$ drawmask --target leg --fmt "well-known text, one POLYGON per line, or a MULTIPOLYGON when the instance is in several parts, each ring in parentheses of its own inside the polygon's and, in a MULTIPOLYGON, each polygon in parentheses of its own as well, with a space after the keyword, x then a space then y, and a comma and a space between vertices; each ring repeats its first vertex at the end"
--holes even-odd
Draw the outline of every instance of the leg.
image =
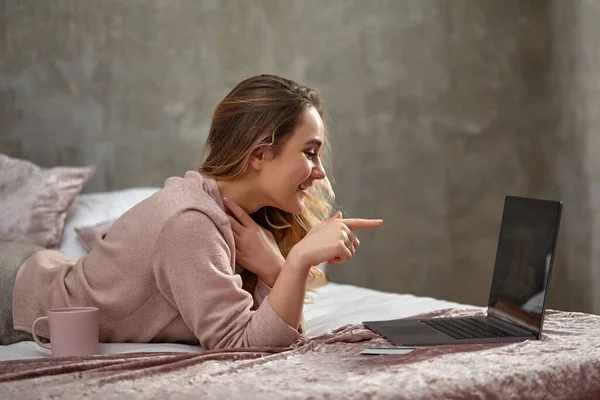
POLYGON ((15 280, 18 270, 23 263, 32 255, 43 248, 32 244, 20 243, 0 242, 0 345, 6 345, 27 340, 33 340, 32 336, 27 332, 14 330, 13 326, 12 309, 12 297, 15 280))

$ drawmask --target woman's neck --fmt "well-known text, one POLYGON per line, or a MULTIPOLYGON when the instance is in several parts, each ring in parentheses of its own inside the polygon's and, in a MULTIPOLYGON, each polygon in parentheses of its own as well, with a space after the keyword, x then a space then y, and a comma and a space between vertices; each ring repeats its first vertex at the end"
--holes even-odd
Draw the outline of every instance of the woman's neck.
MULTIPOLYGON (((247 214, 251 214, 264 207, 266 202, 257 191, 257 187, 255 183, 248 179, 241 178, 233 181, 229 181, 217 180, 216 182, 220 193, 223 198, 228 198, 240 206, 247 214)), ((228 212, 227 207, 226 210, 228 212)))

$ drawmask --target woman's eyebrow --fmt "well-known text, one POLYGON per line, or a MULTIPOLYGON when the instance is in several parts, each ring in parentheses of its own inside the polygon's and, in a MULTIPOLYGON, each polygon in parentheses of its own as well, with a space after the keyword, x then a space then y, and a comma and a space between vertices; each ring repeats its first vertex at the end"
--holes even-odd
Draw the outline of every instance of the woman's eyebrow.
POLYGON ((314 138, 305 143, 305 145, 317 145, 315 146, 320 147, 322 146, 322 142, 318 139, 314 138))

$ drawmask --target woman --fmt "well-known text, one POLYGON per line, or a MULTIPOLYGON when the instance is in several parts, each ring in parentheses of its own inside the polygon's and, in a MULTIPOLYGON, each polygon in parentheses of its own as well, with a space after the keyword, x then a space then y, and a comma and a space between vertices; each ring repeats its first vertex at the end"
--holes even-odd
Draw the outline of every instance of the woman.
MULTIPOLYGON (((342 262, 351 258, 360 244, 353 230, 380 226, 381 220, 342 219, 339 212, 329 219, 333 197, 321 160, 325 138, 322 107, 316 91, 277 76, 261 75, 240 82, 216 108, 205 149, 208 153, 199 171, 188 171, 183 178, 167 178, 163 189, 131 209, 114 223, 105 237, 88 255, 77 260, 54 250, 38 250, 24 262, 17 272, 12 301, 15 331, 29 331, 33 321, 51 308, 82 305, 99 307, 101 311, 100 338, 101 342, 175 342, 198 343, 206 349, 233 347, 287 346, 300 337, 302 309, 309 278, 321 273, 315 266, 323 262, 342 262)), ((40 334, 48 338, 47 328, 41 326, 40 334)))

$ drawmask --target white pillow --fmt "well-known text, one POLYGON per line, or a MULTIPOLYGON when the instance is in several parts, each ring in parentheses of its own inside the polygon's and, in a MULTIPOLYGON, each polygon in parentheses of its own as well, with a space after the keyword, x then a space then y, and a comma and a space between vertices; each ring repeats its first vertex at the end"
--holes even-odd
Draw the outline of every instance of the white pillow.
POLYGON ((148 188, 133 188, 107 192, 84 194, 80 194, 75 200, 73 204, 68 211, 60 245, 59 250, 67 254, 78 258, 88 253, 81 244, 76 235, 75 228, 94 225, 109 220, 118 218, 132 207, 155 193, 160 188, 150 187, 148 188))

